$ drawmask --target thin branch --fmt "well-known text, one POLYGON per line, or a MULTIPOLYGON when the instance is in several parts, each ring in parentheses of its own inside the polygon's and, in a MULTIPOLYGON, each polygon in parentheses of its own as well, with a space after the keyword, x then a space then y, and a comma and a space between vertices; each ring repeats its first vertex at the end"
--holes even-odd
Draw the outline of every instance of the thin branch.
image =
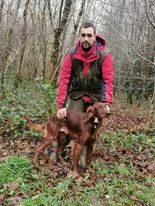
POLYGON ((48 5, 48 8, 50 21, 52 28, 53 31, 54 29, 54 27, 52 19, 51 6, 50 0, 47 1, 48 5))
POLYGON ((146 10, 146 14, 150 24, 151 24, 154 29, 155 29, 155 22, 152 21, 151 18, 148 7, 148 3, 147 0, 145 0, 146 10))
POLYGON ((9 11, 8 11, 0 16, 4 17, 2 16, 4 16, 15 12, 19 9, 23 8, 25 5, 25 3, 19 7, 15 9, 13 9, 9 11))
POLYGON ((4 56, 0 50, 0 55, 2 58, 3 60, 4 56))
POLYGON ((6 68, 8 68, 14 61, 16 57, 20 50, 20 47, 18 47, 14 55, 10 61, 8 65, 6 65, 6 68))
POLYGON ((61 0, 61 2, 59 14, 59 19, 58 17, 59 21, 58 25, 60 26, 61 18, 63 5, 64 4, 64 0, 61 0))
POLYGON ((118 33, 116 34, 123 39, 128 45, 137 55, 138 56, 144 60, 150 63, 155 66, 155 62, 153 62, 139 54, 136 50, 123 36, 114 28, 112 24, 107 21, 107 24, 116 32, 114 33, 118 33))

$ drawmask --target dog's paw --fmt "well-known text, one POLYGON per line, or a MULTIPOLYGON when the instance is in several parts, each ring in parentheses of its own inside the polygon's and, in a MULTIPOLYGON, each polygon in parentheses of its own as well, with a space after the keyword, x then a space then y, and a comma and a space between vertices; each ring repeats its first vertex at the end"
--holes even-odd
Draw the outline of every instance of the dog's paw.
POLYGON ((33 161, 33 167, 35 168, 39 168, 39 162, 33 161))
POLYGON ((75 179, 79 181, 82 181, 83 179, 79 174, 79 173, 74 171, 70 171, 67 176, 70 178, 75 179))

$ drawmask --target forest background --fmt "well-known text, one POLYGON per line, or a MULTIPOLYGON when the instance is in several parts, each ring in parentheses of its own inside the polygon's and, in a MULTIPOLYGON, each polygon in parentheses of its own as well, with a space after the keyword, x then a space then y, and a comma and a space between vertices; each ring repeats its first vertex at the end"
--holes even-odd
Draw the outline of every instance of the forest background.
POLYGON ((1 145, 0 158, 1 163, 0 176, 0 204, 7 205, 17 201, 21 204, 26 205, 102 205, 104 204, 110 205, 153 205, 155 195, 154 184, 152 177, 155 172, 154 152, 155 138, 155 64, 155 4, 153 0, 54 0, 0 0, 0 141, 1 145), (39 122, 45 121, 48 116, 56 110, 56 104, 55 100, 59 80, 58 76, 62 61, 69 49, 76 42, 80 24, 87 20, 91 21, 96 25, 97 31, 105 39, 113 57, 115 73, 114 92, 114 100, 111 108, 112 114, 110 118, 105 124, 106 135, 103 134, 95 151, 94 169, 101 172, 97 174, 85 175, 85 184, 79 186, 79 183, 73 184, 72 180, 64 178, 58 168, 47 171, 36 172, 32 167, 31 161, 35 145, 39 142, 40 135, 29 130, 23 116, 28 113, 34 121, 39 122), (23 175, 22 170, 27 170, 23 175), (95 183, 100 179, 100 184, 95 183), (37 181, 41 178, 41 184, 37 181))

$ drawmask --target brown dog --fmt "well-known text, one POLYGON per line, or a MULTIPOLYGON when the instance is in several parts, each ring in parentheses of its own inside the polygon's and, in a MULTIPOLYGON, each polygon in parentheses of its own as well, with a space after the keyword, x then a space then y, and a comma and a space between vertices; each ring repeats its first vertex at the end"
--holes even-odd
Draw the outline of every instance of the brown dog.
POLYGON ((28 118, 30 117, 25 116, 25 118, 28 122, 30 128, 35 130, 40 131, 43 133, 43 142, 39 144, 36 148, 34 157, 33 162, 36 167, 38 167, 39 166, 38 161, 38 157, 41 151, 51 144, 56 140, 58 141, 57 155, 59 160, 63 163, 64 161, 62 157, 62 151, 64 150, 66 139, 66 135, 68 135, 73 138, 72 159, 72 171, 78 173, 79 165, 79 161, 81 153, 81 152, 86 144, 87 146, 87 164, 89 164, 91 160, 94 142, 96 141, 97 135, 99 132, 99 130, 102 126, 102 122, 105 117, 109 116, 109 114, 106 109, 105 104, 97 102, 92 106, 89 107, 85 113, 69 109, 66 109, 66 117, 64 121, 59 120, 56 115, 50 117, 47 122, 46 122, 42 124, 35 124, 28 118), (97 117, 99 122, 98 126, 94 129, 94 123, 95 117, 97 117))

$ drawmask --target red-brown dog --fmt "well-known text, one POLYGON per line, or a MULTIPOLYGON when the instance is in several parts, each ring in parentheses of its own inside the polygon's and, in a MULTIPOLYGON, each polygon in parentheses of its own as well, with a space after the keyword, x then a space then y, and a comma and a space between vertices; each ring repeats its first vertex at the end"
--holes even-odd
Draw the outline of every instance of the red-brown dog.
POLYGON ((57 155, 59 160, 63 163, 64 161, 62 157, 62 151, 64 150, 66 139, 66 135, 68 135, 73 138, 72 159, 72 171, 78 173, 79 167, 79 161, 81 153, 85 145, 86 147, 87 145, 87 164, 89 164, 91 160, 94 142, 96 141, 97 135, 99 132, 99 130, 102 126, 102 122, 104 118, 109 116, 109 112, 107 112, 105 104, 97 102, 92 106, 89 107, 85 113, 69 109, 66 109, 66 116, 64 120, 62 121, 58 119, 56 115, 50 117, 47 122, 46 122, 42 124, 35 124, 28 118, 30 117, 25 116, 25 118, 28 122, 30 128, 35 130, 40 131, 43 133, 43 142, 39 144, 36 149, 33 161, 34 165, 37 167, 39 166, 38 161, 38 157, 41 151, 47 147, 49 145, 51 145, 56 139, 58 142, 57 155), (99 122, 98 126, 94 129, 94 123, 95 117, 97 117, 99 122))

